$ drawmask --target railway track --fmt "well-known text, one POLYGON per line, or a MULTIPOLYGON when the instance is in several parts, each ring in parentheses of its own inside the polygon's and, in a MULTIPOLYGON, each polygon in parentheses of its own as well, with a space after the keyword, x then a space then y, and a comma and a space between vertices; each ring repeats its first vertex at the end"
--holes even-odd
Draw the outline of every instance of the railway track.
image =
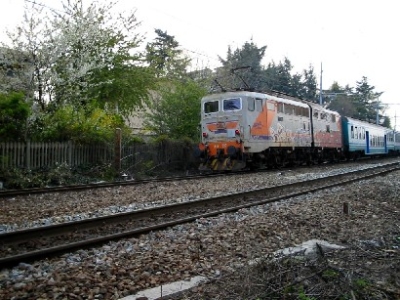
POLYGON ((80 185, 72 185, 51 187, 37 188, 18 189, 0 190, 0 199, 3 198, 36 194, 38 194, 78 191, 93 189, 96 189, 125 186, 141 185, 149 183, 160 183, 173 181, 194 180, 217 177, 225 176, 229 176, 252 172, 253 173, 262 171, 248 171, 226 172, 216 172, 204 174, 197 174, 178 176, 166 177, 162 177, 150 179, 136 180, 131 180, 111 182, 107 182, 95 183, 80 185))
POLYGON ((243 208, 274 202, 308 193, 382 175, 400 169, 399 163, 391 163, 348 173, 343 173, 317 179, 233 194, 226 195, 182 203, 156 207, 154 208, 73 222, 22 230, 0 234, 0 267, 2 268, 20 263, 48 257, 83 248, 95 246, 113 240, 137 236, 141 234, 179 224, 224 213, 233 212, 243 208))
MULTIPOLYGON (((179 176, 163 177, 139 180, 131 180, 111 182, 92 183, 90 184, 61 186, 38 188, 14 189, 4 189, 0 190, 0 198, 7 198, 11 197, 38 194, 65 192, 80 191, 92 189, 110 188, 122 186, 126 186, 141 185, 149 183, 158 183, 174 181, 193 180, 225 176, 233 176, 241 174, 247 174, 252 173, 273 171, 275 169, 262 169, 260 170, 251 171, 247 170, 231 172, 216 172, 204 174, 196 174, 179 176)), ((370 158, 364 162, 369 163, 374 159, 370 158)), ((307 166, 299 166, 296 168, 310 168, 307 166)), ((348 164, 343 161, 338 163, 348 164)), ((378 159, 384 161, 386 158, 382 159, 378 159)))

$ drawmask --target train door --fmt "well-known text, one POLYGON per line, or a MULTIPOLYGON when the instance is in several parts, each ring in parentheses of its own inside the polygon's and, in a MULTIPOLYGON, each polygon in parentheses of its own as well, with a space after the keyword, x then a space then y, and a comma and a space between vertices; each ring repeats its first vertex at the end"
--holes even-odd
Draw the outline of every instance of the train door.
POLYGON ((370 152, 370 140, 369 131, 366 131, 366 154, 369 154, 370 152))

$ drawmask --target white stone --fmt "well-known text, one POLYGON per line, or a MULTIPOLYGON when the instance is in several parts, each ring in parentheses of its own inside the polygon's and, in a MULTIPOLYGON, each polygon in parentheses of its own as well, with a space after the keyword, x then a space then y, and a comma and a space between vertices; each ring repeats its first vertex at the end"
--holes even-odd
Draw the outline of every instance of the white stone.
POLYGON ((325 250, 328 250, 345 249, 346 247, 334 244, 332 244, 326 241, 322 240, 313 239, 311 240, 306 241, 299 245, 294 247, 290 247, 276 251, 274 256, 284 256, 300 254, 304 254, 306 255, 311 254, 315 252, 315 248, 317 243, 325 250))
POLYGON ((150 300, 162 299, 162 297, 169 296, 189 289, 196 286, 200 283, 206 281, 206 278, 202 276, 195 276, 188 281, 184 281, 184 280, 171 283, 146 290, 140 292, 134 295, 132 295, 119 299, 122 300, 135 300, 140 297, 146 297, 150 300))

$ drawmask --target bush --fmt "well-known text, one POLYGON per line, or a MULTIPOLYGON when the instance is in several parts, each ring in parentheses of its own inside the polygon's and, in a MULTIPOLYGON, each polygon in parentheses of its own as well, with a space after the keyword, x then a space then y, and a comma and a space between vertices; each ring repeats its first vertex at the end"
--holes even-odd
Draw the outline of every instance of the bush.
POLYGON ((30 113, 30 109, 28 103, 25 102, 25 96, 21 93, 14 92, 9 94, 0 94, 0 141, 15 141, 24 140, 27 119, 30 113))
POLYGON ((51 167, 43 167, 35 170, 21 169, 16 169, 18 168, 0 170, 0 181, 3 181, 4 188, 9 189, 40 188, 50 186, 60 186, 82 184, 86 184, 102 180, 110 181, 115 179, 115 170, 110 164, 98 165, 82 165, 78 167, 71 167, 64 163, 62 163, 50 168, 51 167))

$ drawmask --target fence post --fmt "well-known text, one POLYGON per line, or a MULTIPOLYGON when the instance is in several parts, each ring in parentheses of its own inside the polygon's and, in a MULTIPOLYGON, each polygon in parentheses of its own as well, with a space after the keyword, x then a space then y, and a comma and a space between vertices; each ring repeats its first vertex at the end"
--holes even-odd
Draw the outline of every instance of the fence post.
POLYGON ((26 166, 25 166, 28 170, 30 169, 31 161, 31 142, 28 140, 26 144, 25 161, 26 166))
POLYGON ((115 142, 115 154, 114 152, 115 158, 114 162, 115 168, 115 170, 119 173, 121 169, 121 129, 119 128, 116 129, 115 142))
POLYGON ((72 163, 72 141, 70 140, 69 139, 67 148, 68 150, 68 162, 67 162, 69 166, 70 166, 74 165, 72 163))

